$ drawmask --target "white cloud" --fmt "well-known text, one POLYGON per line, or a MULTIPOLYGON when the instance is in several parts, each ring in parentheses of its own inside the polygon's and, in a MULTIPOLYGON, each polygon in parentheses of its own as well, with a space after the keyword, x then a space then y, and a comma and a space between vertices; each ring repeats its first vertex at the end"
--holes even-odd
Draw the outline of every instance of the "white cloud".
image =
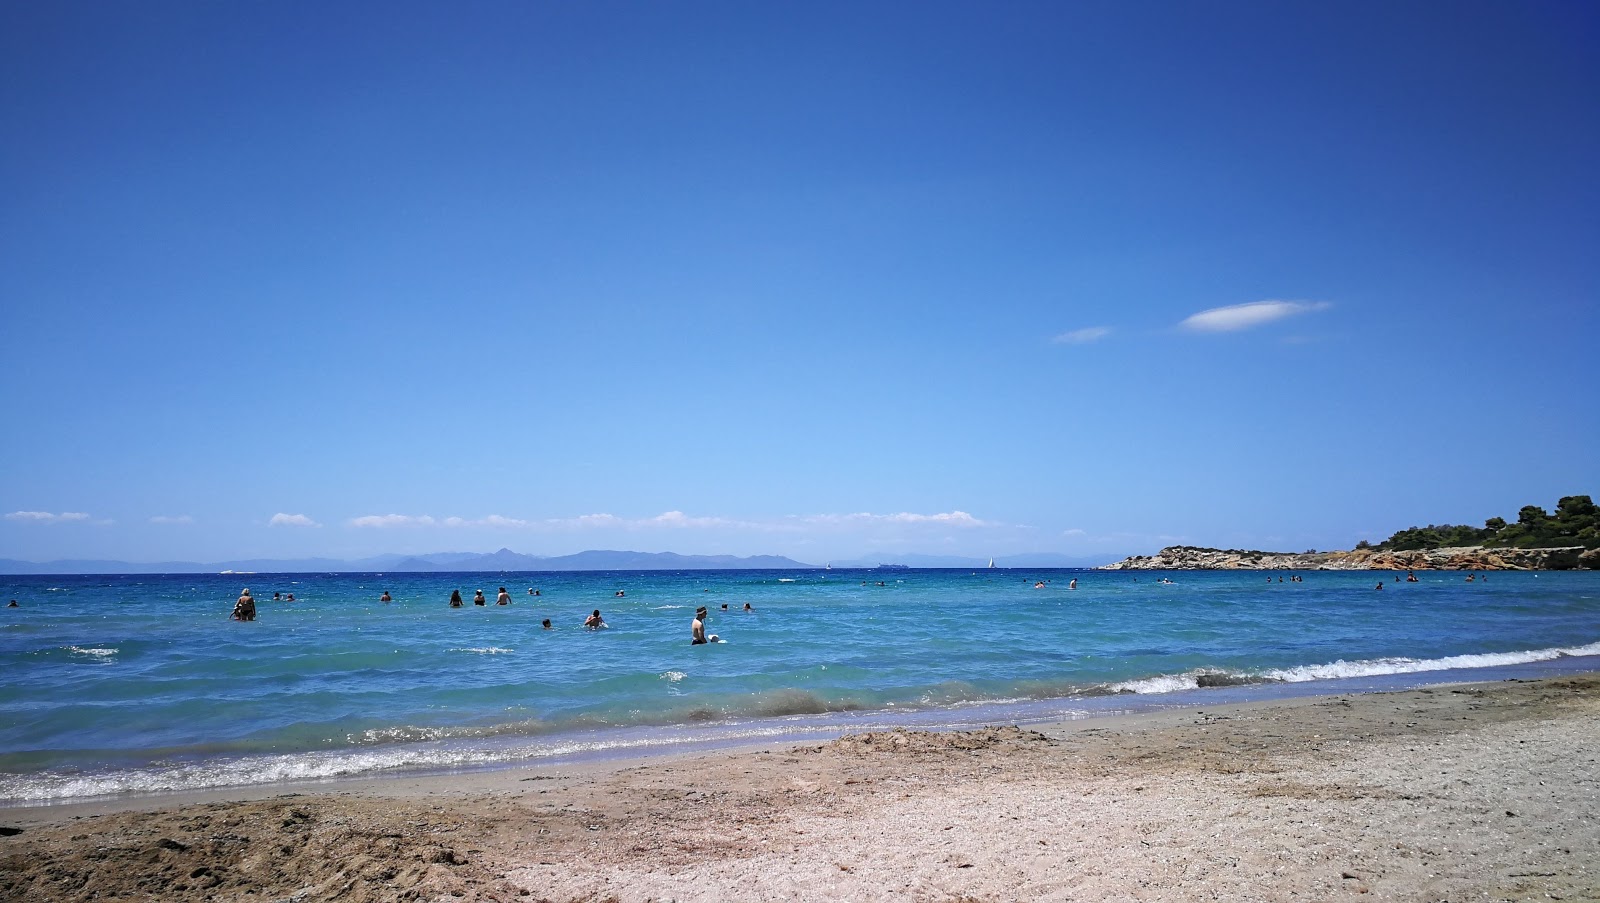
POLYGON ((320 527, 321 525, 303 514, 275 513, 268 522, 268 526, 288 526, 311 527, 320 527))
POLYGON ((724 519, 715 517, 689 517, 682 512, 674 510, 666 512, 649 519, 645 523, 649 525, 660 526, 667 526, 679 528, 730 526, 734 523, 724 519))
POLYGON ((967 527, 984 527, 995 525, 976 518, 966 512, 954 511, 945 513, 925 514, 906 512, 891 514, 874 514, 865 512, 840 515, 835 514, 806 516, 801 519, 808 523, 830 525, 910 524, 923 525, 937 525, 967 527))
POLYGON ((1292 316, 1325 310, 1333 306, 1328 302, 1264 300, 1214 308, 1191 315, 1179 324, 1181 328, 1196 332, 1226 332, 1247 329, 1292 316))
POLYGON ((170 516, 160 515, 149 517, 149 523, 161 525, 185 525, 194 523, 194 518, 189 515, 170 516))
POLYGON ((353 518, 348 522, 350 526, 360 528, 383 528, 433 526, 436 522, 432 517, 427 515, 416 516, 397 514, 387 514, 385 515, 370 515, 353 518))
POLYGON ((1093 326, 1065 332, 1055 336, 1050 341, 1055 344, 1086 344, 1095 342, 1112 333, 1112 328, 1104 326, 1093 326))
POLYGON ((55 513, 38 511, 16 511, 5 515, 5 519, 22 522, 45 523, 79 522, 90 520, 90 515, 86 513, 72 512, 55 513))
POLYGON ((442 526, 448 528, 472 528, 483 527, 506 528, 525 528, 531 526, 529 521, 494 514, 478 519, 472 519, 455 516, 437 519, 429 515, 386 514, 382 515, 369 515, 353 518, 347 523, 353 528, 410 528, 442 526))
POLYGON ((531 525, 527 520, 508 518, 494 513, 483 518, 477 519, 468 519, 454 516, 445 518, 442 522, 444 526, 454 528, 470 528, 485 527, 508 528, 524 528, 531 525))
POLYGON ((506 528, 524 528, 529 526, 529 522, 525 520, 505 517, 497 514, 491 514, 481 519, 478 524, 484 526, 506 528))

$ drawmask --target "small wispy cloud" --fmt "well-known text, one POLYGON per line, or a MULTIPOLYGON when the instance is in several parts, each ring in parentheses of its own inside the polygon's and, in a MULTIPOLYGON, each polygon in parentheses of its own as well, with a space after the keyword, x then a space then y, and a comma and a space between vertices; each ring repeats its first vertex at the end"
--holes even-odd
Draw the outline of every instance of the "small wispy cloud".
POLYGON ((33 523, 52 523, 81 522, 90 520, 90 514, 79 512, 69 512, 55 513, 39 511, 16 511, 4 515, 5 519, 13 521, 33 523))
POLYGON ((419 527, 436 525, 435 519, 427 515, 418 516, 397 514, 386 514, 384 515, 369 515, 352 518, 348 522, 349 526, 360 528, 378 528, 419 527))
POLYGON ((149 523, 159 525, 185 525, 194 523, 194 518, 189 515, 168 516, 164 515, 152 516, 148 519, 149 523))
POLYGON ((483 527, 517 529, 526 528, 531 525, 529 521, 506 517, 496 514, 491 514, 482 518, 470 519, 455 517, 447 517, 442 522, 444 526, 454 528, 472 528, 483 527))
POLYGON ((448 528, 478 528, 482 527, 516 529, 526 528, 532 525, 529 521, 492 514, 479 518, 446 517, 437 519, 430 515, 383 514, 354 517, 347 522, 349 526, 356 528, 416 528, 442 526, 448 528))
POLYGON ((268 522, 268 526, 320 527, 321 525, 307 516, 300 514, 275 513, 268 522))
POLYGON ((1195 332, 1229 332, 1251 328, 1293 316, 1325 310, 1332 306, 1330 302, 1310 301, 1263 300, 1208 309, 1189 316, 1179 324, 1180 328, 1195 332))
POLYGON ((811 524, 844 526, 882 524, 937 525, 963 527, 976 527, 995 526, 990 522, 984 521, 962 511, 928 514, 905 512, 886 514, 876 514, 865 512, 840 515, 836 514, 814 515, 805 516, 799 519, 811 524))
POLYGON ((1093 343, 1109 335, 1112 331, 1112 327, 1100 326, 1094 326, 1068 331, 1055 336, 1050 340, 1054 344, 1062 344, 1077 345, 1093 343))

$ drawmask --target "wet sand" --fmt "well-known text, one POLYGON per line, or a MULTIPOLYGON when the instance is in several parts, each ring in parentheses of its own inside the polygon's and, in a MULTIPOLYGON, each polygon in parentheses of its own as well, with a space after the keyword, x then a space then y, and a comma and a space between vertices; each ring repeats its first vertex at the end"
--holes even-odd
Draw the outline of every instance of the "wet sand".
POLYGON ((218 792, 0 811, 0 900, 486 900, 583 901, 847 900, 980 901, 1031 900, 1600 900, 1600 675, 1509 681, 1379 694, 1307 698, 958 733, 892 732, 850 736, 821 746, 773 747, 567 769, 543 768, 218 792))

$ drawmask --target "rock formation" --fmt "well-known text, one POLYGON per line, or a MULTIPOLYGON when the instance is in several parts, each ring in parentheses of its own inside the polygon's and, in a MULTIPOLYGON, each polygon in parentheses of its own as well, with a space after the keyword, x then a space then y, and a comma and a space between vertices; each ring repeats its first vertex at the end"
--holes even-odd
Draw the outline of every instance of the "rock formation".
POLYGON ((1172 546, 1152 556, 1132 556, 1120 562, 1101 566, 1111 570, 1159 570, 1259 569, 1266 570, 1413 570, 1438 569, 1484 571, 1499 570, 1543 570, 1600 569, 1600 549, 1586 550, 1580 546, 1556 548, 1503 548, 1476 546, 1400 551, 1361 549, 1347 551, 1288 553, 1172 546))

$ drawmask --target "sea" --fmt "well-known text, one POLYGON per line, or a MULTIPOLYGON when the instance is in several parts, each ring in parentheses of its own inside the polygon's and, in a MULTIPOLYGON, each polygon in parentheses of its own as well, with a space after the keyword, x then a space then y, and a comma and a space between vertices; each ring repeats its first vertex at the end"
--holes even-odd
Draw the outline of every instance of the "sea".
POLYGON ((0 807, 363 776, 526 767, 832 737, 848 732, 897 728, 949 729, 998 723, 1032 723, 1183 706, 1600 670, 1600 572, 1494 572, 1469 583, 1461 572, 1419 572, 1416 584, 1395 573, 1240 571, 1181 572, 1024 569, 835 570, 515 573, 0 576, 0 634, 0 807), (690 645, 691 620, 701 605, 721 643, 690 645), (230 620, 236 597, 248 586, 257 602, 257 621, 230 620), (586 630, 583 621, 598 608, 607 628, 586 630), (447 605, 453 589, 468 601, 461 609, 447 605), (493 604, 503 586, 512 604, 493 604), (471 604, 479 588, 489 604, 471 604))

